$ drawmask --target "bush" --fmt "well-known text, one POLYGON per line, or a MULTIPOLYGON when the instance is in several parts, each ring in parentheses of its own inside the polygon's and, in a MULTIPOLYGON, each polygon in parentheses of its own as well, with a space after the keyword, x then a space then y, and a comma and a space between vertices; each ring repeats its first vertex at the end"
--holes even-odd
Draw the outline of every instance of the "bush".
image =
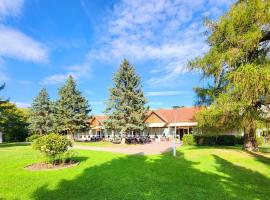
POLYGON ((223 136, 218 136, 217 139, 217 145, 232 146, 236 145, 236 137, 233 135, 221 135, 223 136))
POLYGON ((194 135, 197 146, 198 145, 204 145, 211 146, 215 145, 228 146, 233 146, 237 144, 243 144, 243 137, 237 136, 237 137, 233 135, 218 135, 214 136, 200 135, 196 135, 195 137, 194 135))
POLYGON ((70 140, 63 136, 56 134, 50 134, 37 138, 35 141, 34 139, 33 148, 37 150, 38 150, 46 156, 47 160, 47 162, 49 162, 53 164, 58 164, 66 161, 62 159, 65 157, 65 156, 72 146, 72 142, 70 140))
POLYGON ((265 140, 263 136, 259 136, 261 137, 256 137, 256 141, 258 145, 259 146, 263 145, 265 142, 265 140))
POLYGON ((241 145, 245 144, 244 143, 244 137, 242 136, 236 136, 236 144, 241 145))
POLYGON ((41 137, 41 135, 35 134, 32 135, 26 138, 26 142, 32 142, 40 137, 41 137))
POLYGON ((184 134, 182 140, 184 145, 194 145, 195 143, 194 136, 191 134, 184 134))

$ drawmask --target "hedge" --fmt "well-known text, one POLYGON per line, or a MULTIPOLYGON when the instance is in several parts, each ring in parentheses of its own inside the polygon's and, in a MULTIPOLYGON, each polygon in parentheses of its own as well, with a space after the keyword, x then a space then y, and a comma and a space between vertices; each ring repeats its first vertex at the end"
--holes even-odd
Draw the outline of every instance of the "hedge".
POLYGON ((209 136, 203 135, 194 135, 194 138, 197 145, 203 145, 212 146, 216 145, 227 146, 233 146, 237 144, 243 145, 243 138, 242 136, 226 135, 209 136))

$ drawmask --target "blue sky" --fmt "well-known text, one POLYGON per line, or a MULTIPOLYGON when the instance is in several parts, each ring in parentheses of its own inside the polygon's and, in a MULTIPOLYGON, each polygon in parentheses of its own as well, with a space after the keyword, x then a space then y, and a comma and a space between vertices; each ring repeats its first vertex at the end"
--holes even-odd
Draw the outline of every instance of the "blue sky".
POLYGON ((188 72, 185 66, 189 60, 206 52, 208 47, 205 41, 203 22, 203 18, 218 19, 232 4, 234 0, 147 0, 67 0, 0 0, 0 83, 5 82, 7 88, 1 93, 22 108, 30 105, 33 99, 42 87, 46 87, 52 100, 57 99, 57 88, 62 85, 68 75, 72 75, 76 78, 79 88, 89 101, 93 110, 93 114, 100 114, 104 109, 103 102, 107 99, 108 89, 112 84, 112 77, 123 59, 127 58, 136 68, 142 79, 143 87, 151 108, 169 108, 175 105, 190 106, 194 104, 195 96, 192 87, 208 84, 206 80, 201 80, 198 72, 188 72))

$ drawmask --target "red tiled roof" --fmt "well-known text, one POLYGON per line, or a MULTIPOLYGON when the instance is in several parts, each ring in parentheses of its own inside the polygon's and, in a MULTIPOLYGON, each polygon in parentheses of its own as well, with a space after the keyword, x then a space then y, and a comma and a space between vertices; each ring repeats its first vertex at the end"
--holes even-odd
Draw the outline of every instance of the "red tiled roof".
POLYGON ((103 123, 103 121, 107 119, 107 116, 103 115, 98 115, 100 116, 95 116, 95 117, 99 122, 103 123))
POLYGON ((180 122, 194 122, 196 113, 200 111, 201 108, 199 107, 182 107, 184 108, 170 109, 162 109, 154 110, 154 112, 167 122, 170 123, 174 123, 175 121, 179 123, 180 122))
MULTIPOLYGON (((171 109, 161 109, 150 111, 149 111, 148 115, 149 115, 153 112, 155 113, 162 119, 168 123, 175 123, 175 118, 177 123, 182 122, 195 122, 195 116, 201 109, 201 107, 181 107, 183 108, 171 109)), ((104 123, 102 122, 108 118, 108 117, 104 115, 97 115, 99 116, 94 116, 92 119, 96 118, 101 124, 104 123)))

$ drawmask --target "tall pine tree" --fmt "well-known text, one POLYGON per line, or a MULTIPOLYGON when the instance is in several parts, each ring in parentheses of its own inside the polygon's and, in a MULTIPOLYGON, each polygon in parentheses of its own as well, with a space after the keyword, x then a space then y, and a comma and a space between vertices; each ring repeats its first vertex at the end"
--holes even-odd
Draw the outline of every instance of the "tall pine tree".
POLYGON ((75 81, 72 76, 69 76, 64 86, 59 89, 59 98, 54 105, 56 114, 55 117, 55 128, 58 133, 72 135, 77 133, 81 133, 87 131, 89 127, 88 121, 89 117, 88 115, 91 110, 87 100, 81 93, 77 88, 75 81))
POLYGON ((33 101, 31 108, 29 121, 30 123, 29 128, 32 133, 42 135, 50 133, 52 131, 53 123, 53 112, 50 99, 46 89, 42 88, 38 95, 33 101))
POLYGON ((131 133, 138 132, 142 131, 145 127, 144 120, 146 116, 148 109, 146 105, 147 101, 144 95, 141 83, 140 77, 136 74, 134 66, 130 64, 128 60, 124 59, 113 79, 114 85, 110 90, 110 95, 105 112, 108 116, 108 118, 105 122, 105 126, 110 129, 119 131, 123 133, 131 133))

